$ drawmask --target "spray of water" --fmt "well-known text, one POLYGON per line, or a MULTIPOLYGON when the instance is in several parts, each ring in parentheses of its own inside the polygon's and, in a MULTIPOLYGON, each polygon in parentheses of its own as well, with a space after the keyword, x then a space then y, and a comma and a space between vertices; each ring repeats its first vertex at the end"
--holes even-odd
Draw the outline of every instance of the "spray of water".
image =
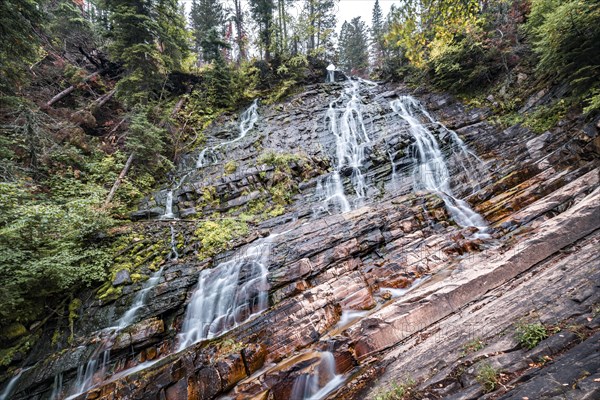
MULTIPOLYGON (((427 125, 422 122, 422 117, 431 124, 436 122, 418 101, 410 96, 403 96, 389 104, 395 113, 408 123, 410 133, 416 141, 412 146, 412 156, 413 168, 412 177, 415 190, 425 190, 438 194, 443 200, 447 209, 454 220, 460 227, 476 227, 482 235, 488 230, 487 225, 483 218, 477 213, 464 201, 455 197, 451 187, 451 177, 443 154, 436 138, 427 125)), ((474 156, 452 130, 444 129, 450 136, 454 146, 464 159, 474 156)), ((469 173, 468 169, 463 165, 467 174, 469 173)))

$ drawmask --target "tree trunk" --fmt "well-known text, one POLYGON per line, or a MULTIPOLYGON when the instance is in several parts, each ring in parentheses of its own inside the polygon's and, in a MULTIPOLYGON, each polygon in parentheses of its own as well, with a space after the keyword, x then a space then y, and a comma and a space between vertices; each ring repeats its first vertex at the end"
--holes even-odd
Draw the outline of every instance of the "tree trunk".
POLYGON ((89 108, 94 110, 100 108, 110 100, 114 95, 117 89, 113 89, 96 100, 89 106, 89 108))
MULTIPOLYGON (((46 107, 50 107, 57 102, 75 90, 75 86, 73 85, 59 93, 46 103, 46 107)), ((84 78, 82 82, 85 82, 98 75, 101 71, 98 71, 84 78)))
POLYGON ((131 153, 128 158, 125 165, 119 175, 117 179, 114 183, 103 205, 103 209, 106 209, 111 202, 117 190, 120 186, 124 178, 128 172, 131 166, 132 162, 134 158, 134 153, 131 153))

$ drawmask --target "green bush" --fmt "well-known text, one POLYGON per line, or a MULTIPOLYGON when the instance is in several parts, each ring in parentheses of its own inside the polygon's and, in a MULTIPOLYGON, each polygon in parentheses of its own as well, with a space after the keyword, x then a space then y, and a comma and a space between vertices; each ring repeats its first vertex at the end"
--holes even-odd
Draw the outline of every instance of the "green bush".
POLYGON ((588 113, 599 110, 600 102, 595 98, 600 90, 600 8, 597 1, 577 0, 533 0, 530 17, 527 26, 527 30, 533 38, 533 47, 535 52, 539 57, 537 69, 540 73, 569 82, 575 94, 584 98, 588 105, 586 109, 588 113))
POLYGON ((480 30, 474 29, 466 30, 460 34, 455 36, 453 41, 447 44, 438 44, 431 53, 430 73, 434 84, 441 88, 457 92, 468 91, 489 84, 493 77, 502 67, 496 50, 486 45, 484 34, 480 30))
POLYGON ((97 208, 100 199, 93 197, 75 199, 60 203, 34 197, 29 189, 23 185, 0 183, 0 279, 3 283, 0 289, 0 322, 5 323, 13 321, 28 322, 42 315, 45 304, 51 304, 53 299, 68 295, 81 288, 105 279, 107 268, 111 261, 111 255, 107 246, 103 243, 100 232, 113 225, 113 220, 97 208))
POLYGON ((548 333, 545 327, 540 323, 534 323, 530 324, 519 324, 516 329, 516 339, 518 340, 519 344, 528 349, 532 349, 540 343, 540 342, 548 337, 548 333))

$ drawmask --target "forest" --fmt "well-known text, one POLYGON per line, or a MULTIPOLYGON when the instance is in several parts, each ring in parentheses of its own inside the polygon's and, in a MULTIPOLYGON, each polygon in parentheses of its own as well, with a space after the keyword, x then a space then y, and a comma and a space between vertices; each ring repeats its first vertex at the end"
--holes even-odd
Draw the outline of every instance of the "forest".
MULTIPOLYGON (((567 118, 578 118, 585 122, 596 121, 600 111, 600 0, 406 0, 394 2, 386 16, 376 0, 369 20, 359 17, 339 22, 338 7, 348 7, 343 0, 195 0, 185 3, 174 0, 3 0, 0 5, 0 204, 0 366, 7 368, 35 345, 36 330, 57 317, 73 324, 81 304, 78 295, 85 290, 100 288, 113 280, 119 253, 131 238, 123 233, 144 196, 166 185, 175 185, 175 170, 186 154, 203 148, 207 141, 205 130, 225 115, 238 114, 258 98, 261 105, 278 105, 310 85, 325 82, 327 65, 334 64, 344 75, 452 94, 468 106, 490 108, 494 125, 504 128, 519 124, 541 135, 567 118), (559 88, 551 102, 539 107, 527 107, 527 98, 549 87, 559 88)), ((223 228, 222 224, 202 225, 206 238, 223 228)), ((297 159, 278 159, 273 154, 269 162, 280 166, 297 159)), ((233 171, 238 160, 229 160, 233 171)))

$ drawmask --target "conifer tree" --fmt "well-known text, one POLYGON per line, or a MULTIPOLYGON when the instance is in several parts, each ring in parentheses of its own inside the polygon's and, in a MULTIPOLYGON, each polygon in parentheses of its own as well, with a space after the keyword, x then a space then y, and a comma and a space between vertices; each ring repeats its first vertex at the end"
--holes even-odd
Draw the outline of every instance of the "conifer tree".
POLYGON ((155 2, 148 2, 141 0, 106 0, 106 7, 110 11, 111 29, 108 34, 112 41, 110 48, 113 57, 125 66, 128 75, 118 83, 119 94, 127 101, 132 103, 145 102, 150 98, 155 96, 165 78, 166 74, 181 67, 181 61, 188 53, 186 38, 185 22, 179 11, 176 0, 159 0, 155 2))
POLYGON ((252 16, 258 26, 259 32, 259 44, 262 49, 263 57, 266 61, 269 61, 271 57, 270 53, 272 34, 273 12, 275 7, 274 0, 250 0, 250 5, 252 16))
POLYGON ((0 92, 7 94, 14 93, 21 82, 27 68, 35 59, 39 49, 39 40, 35 30, 42 24, 44 19, 42 8, 42 0, 1 0, 0 6, 0 92))
POLYGON ((349 24, 345 21, 340 32, 339 45, 339 61, 340 67, 348 73, 361 75, 366 73, 369 65, 367 29, 364 22, 358 17, 354 17, 349 24))
POLYGON ((384 23, 383 14, 378 0, 376 0, 373 9, 372 13, 371 34, 373 49, 375 65, 380 67, 383 61, 385 48, 384 45, 384 23))
POLYGON ((193 30, 194 42, 194 47, 196 52, 202 61, 209 62, 215 60, 220 50, 227 45, 223 39, 223 35, 225 19, 223 7, 220 0, 193 0, 190 15, 191 25, 193 30))

